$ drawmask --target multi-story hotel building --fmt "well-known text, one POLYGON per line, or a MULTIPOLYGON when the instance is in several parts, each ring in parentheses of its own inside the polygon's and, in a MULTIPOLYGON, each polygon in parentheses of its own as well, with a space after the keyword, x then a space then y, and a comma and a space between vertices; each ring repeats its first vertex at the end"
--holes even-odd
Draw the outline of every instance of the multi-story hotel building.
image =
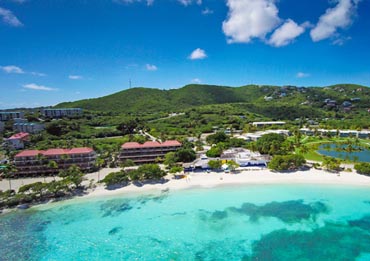
POLYGON ((24 117, 24 113, 22 112, 0 112, 0 121, 5 121, 12 120, 18 118, 22 118, 24 117))
POLYGON ((71 117, 80 116, 83 114, 83 110, 80 108, 57 108, 55 109, 42 109, 41 111, 44 116, 50 118, 54 118, 71 117))
POLYGON ((40 123, 34 123, 25 122, 21 123, 14 123, 13 126, 13 130, 19 132, 25 132, 29 133, 34 134, 38 133, 44 130, 45 128, 44 124, 40 123))
POLYGON ((17 170, 16 175, 23 176, 38 176, 58 173, 61 169, 68 169, 71 165, 75 165, 79 167, 82 171, 87 171, 92 169, 95 165, 96 155, 95 151, 91 148, 87 148, 83 148, 63 149, 50 149, 45 151, 35 150, 26 150, 21 152, 16 155, 14 160, 15 166, 17 170), (57 164, 57 168, 52 168, 48 165, 50 161, 55 161, 57 164))
POLYGON ((123 144, 121 148, 122 148, 119 158, 121 162, 128 160, 132 160, 136 164, 154 163, 157 159, 161 158, 163 159, 168 152, 172 152, 178 150, 182 145, 181 143, 175 140, 170 140, 162 143, 158 142, 146 142, 142 144, 135 142, 128 142, 123 144))

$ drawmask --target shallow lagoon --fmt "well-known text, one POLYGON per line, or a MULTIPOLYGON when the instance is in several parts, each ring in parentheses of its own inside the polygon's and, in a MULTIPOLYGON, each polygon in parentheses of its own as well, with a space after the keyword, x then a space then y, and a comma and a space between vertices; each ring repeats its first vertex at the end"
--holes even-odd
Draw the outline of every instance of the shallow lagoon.
POLYGON ((319 186, 315 185, 249 185, 243 186, 220 187, 212 189, 197 189, 163 192, 148 195, 122 196, 88 199, 79 199, 58 203, 0 216, 0 260, 299 260, 370 260, 370 195, 368 187, 319 186))
POLYGON ((343 150, 348 146, 344 144, 337 144, 334 143, 330 144, 323 144, 319 146, 318 154, 319 153, 323 155, 342 159, 344 160, 348 160, 360 162, 370 162, 370 150, 368 149, 364 149, 360 151, 347 152, 343 150), (337 151, 337 149, 338 148, 341 150, 337 151))

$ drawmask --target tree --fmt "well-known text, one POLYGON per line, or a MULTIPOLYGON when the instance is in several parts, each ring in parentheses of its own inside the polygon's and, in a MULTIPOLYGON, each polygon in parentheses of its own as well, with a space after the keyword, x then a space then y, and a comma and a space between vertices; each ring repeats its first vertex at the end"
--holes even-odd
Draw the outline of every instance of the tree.
POLYGON ((6 177, 8 179, 9 185, 9 189, 11 192, 12 188, 11 179, 12 174, 16 173, 17 170, 13 165, 9 164, 4 166, 6 167, 2 169, 4 177, 6 177))
POLYGON ((219 146, 213 146, 211 149, 206 152, 206 154, 207 156, 212 158, 219 157, 220 157, 223 151, 223 149, 219 146))
POLYGON ((337 158, 330 157, 324 156, 324 158, 322 164, 323 167, 327 167, 325 168, 329 171, 336 171, 336 172, 341 170, 340 163, 341 165, 341 160, 337 158))
POLYGON ((363 163, 359 163, 355 164, 354 168, 359 174, 363 174, 369 176, 370 176, 370 163, 369 163, 361 162, 363 163))
POLYGON ((170 167, 174 166, 177 161, 178 160, 175 152, 170 152, 165 155, 165 158, 163 163, 169 167, 170 167))
POLYGON ((229 137, 223 132, 217 132, 217 133, 210 135, 206 138, 207 143, 210 144, 216 144, 220 142, 225 142, 229 140, 229 137))
POLYGON ((104 160, 103 159, 98 157, 95 162, 95 165, 98 169, 98 183, 100 180, 100 172, 101 168, 104 163, 104 160))
POLYGON ((229 160, 227 163, 227 165, 230 171, 235 171, 235 169, 239 167, 239 163, 238 165, 234 160, 229 160))
POLYGON ((303 156, 298 154, 292 154, 288 155, 275 155, 271 161, 269 162, 268 167, 273 170, 278 171, 296 170, 305 164, 305 160, 303 156))
POLYGON ((77 165, 72 165, 68 168, 67 173, 67 177, 64 179, 71 181, 75 186, 77 188, 80 186, 83 180, 83 174, 80 169, 77 165))
POLYGON ((196 153, 192 150, 194 149, 185 148, 181 148, 183 149, 180 149, 175 152, 176 160, 178 162, 191 162, 195 160, 196 158, 196 153))
MULTIPOLYGON (((58 165, 56 161, 52 160, 51 159, 48 163, 47 167, 50 169, 55 170, 59 169, 58 168, 58 165)), ((53 175, 55 181, 55 177, 54 172, 53 170, 53 175)))
POLYGON ((208 162, 208 166, 212 169, 216 169, 215 170, 221 169, 222 165, 222 162, 219 160, 211 160, 208 162))
POLYGON ((171 168, 169 172, 169 173, 173 174, 178 173, 183 171, 183 168, 179 166, 175 166, 171 168))
POLYGON ((158 179, 163 178, 166 174, 165 172, 161 170, 159 166, 156 164, 144 164, 139 167, 137 171, 142 174, 145 179, 158 179))
POLYGON ((117 126, 117 130, 121 131, 123 135, 132 134, 134 134, 135 130, 138 126, 138 124, 137 120, 131 119, 129 119, 121 123, 117 126))
POLYGON ((121 166, 122 168, 135 166, 135 164, 133 160, 129 159, 126 160, 120 164, 120 168, 121 166))
POLYGON ((281 155, 287 153, 281 148, 283 148, 283 144, 286 138, 282 135, 274 133, 269 133, 271 134, 266 134, 257 140, 256 144, 258 151, 262 154, 281 155))
POLYGON ((118 172, 113 172, 108 174, 105 178, 101 180, 101 182, 106 184, 106 186, 110 186, 118 184, 126 183, 129 181, 129 177, 127 173, 124 171, 120 171, 118 172))

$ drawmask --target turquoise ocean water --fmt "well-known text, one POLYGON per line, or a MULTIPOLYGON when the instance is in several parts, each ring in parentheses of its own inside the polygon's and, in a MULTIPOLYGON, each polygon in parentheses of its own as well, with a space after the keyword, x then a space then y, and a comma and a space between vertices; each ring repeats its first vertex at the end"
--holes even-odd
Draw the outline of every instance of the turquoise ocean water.
POLYGON ((367 187, 300 185, 250 185, 246 186, 222 187, 211 189, 194 189, 178 191, 167 191, 143 195, 110 197, 90 199, 76 199, 0 216, 0 260, 370 260, 370 191, 367 187))

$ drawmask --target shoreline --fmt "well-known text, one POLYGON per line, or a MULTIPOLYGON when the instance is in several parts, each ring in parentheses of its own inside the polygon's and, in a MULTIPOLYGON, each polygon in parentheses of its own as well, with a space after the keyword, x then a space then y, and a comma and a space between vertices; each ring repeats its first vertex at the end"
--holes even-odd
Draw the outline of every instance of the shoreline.
MULTIPOLYGON (((100 198, 120 196, 138 196, 153 193, 159 193, 165 191, 173 191, 193 189, 210 189, 220 187, 234 187, 250 185, 256 185, 260 186, 265 185, 328 185, 351 186, 370 187, 370 177, 351 172, 346 172, 332 173, 322 170, 312 169, 305 171, 288 172, 288 173, 273 172, 267 169, 259 170, 244 170, 238 173, 225 173, 221 172, 199 173, 188 172, 186 178, 178 179, 172 177, 167 177, 167 181, 163 183, 145 183, 141 186, 137 186, 132 184, 115 189, 109 190, 102 184, 95 183, 96 187, 92 189, 88 189, 86 194, 81 196, 76 196, 69 198, 38 204, 30 204, 30 208, 35 209, 48 209, 55 205, 51 203, 68 203, 100 198)), ((8 213, 17 210, 17 208, 11 209, 4 209, 0 215, 8 213)), ((90 178, 84 182, 87 183, 94 178, 96 173, 90 174, 90 178)))

